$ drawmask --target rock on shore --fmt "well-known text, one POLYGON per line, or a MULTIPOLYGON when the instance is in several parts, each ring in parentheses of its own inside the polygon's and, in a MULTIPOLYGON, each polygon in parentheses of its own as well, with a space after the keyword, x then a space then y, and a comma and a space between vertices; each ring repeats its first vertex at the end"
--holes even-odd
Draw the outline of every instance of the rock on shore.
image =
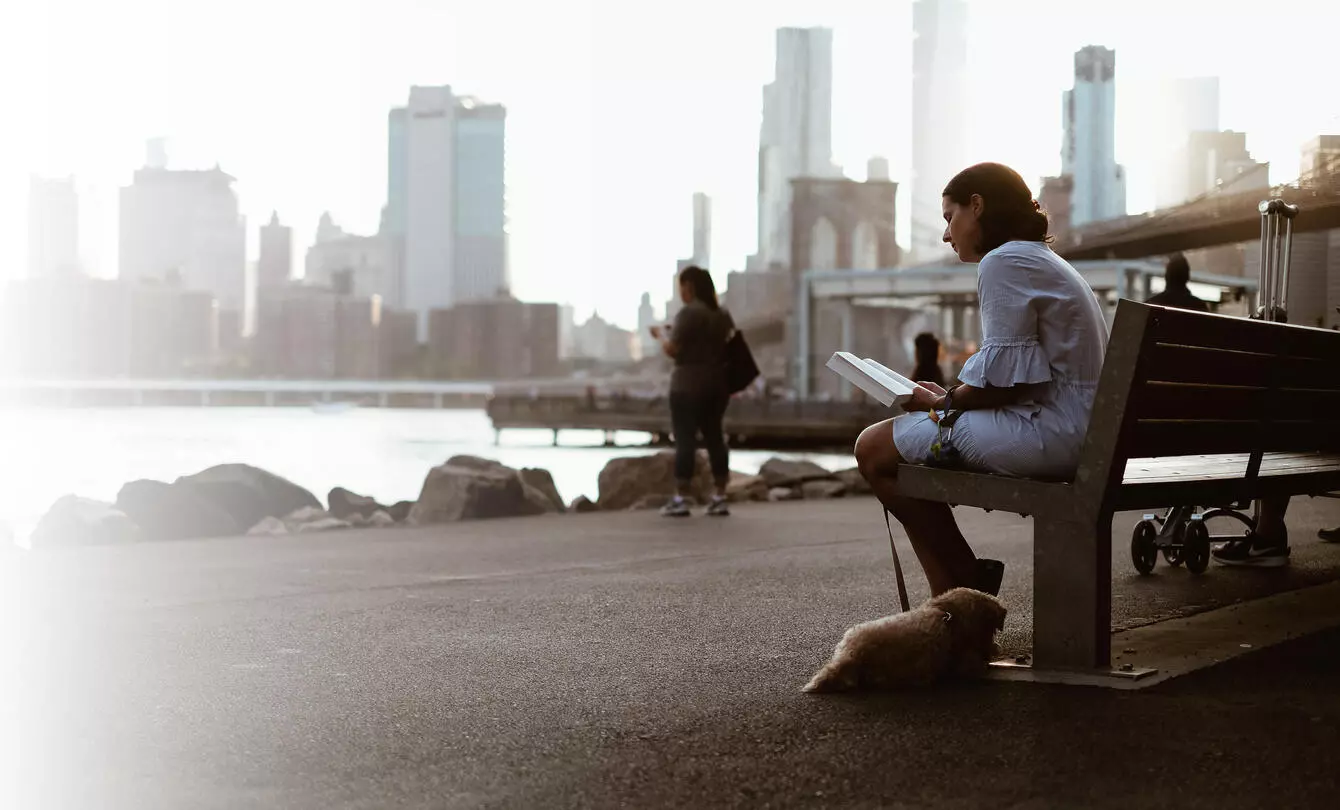
POLYGON ((39 522, 29 538, 32 549, 50 549, 77 546, 134 542, 141 539, 140 530, 128 516, 110 504, 67 494, 56 501, 39 522))
POLYGON ((467 455, 457 455, 430 471, 424 483, 419 497, 410 511, 409 522, 417 526, 471 519, 524 516, 566 511, 548 472, 543 470, 517 470, 493 460, 467 455))

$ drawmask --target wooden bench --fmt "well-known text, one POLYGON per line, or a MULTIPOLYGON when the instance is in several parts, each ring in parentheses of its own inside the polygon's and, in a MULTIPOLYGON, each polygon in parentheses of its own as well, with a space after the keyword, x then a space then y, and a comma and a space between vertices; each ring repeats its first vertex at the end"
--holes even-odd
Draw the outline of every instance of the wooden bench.
POLYGON ((1340 332, 1171 309, 1122 300, 1118 306, 1090 421, 1073 482, 1058 483, 904 465, 899 470, 900 489, 907 495, 941 502, 1014 512, 1034 517, 1034 668, 1110 670, 1111 616, 1111 527, 1115 511, 1193 504, 1216 505, 1271 496, 1320 494, 1340 487, 1340 332))

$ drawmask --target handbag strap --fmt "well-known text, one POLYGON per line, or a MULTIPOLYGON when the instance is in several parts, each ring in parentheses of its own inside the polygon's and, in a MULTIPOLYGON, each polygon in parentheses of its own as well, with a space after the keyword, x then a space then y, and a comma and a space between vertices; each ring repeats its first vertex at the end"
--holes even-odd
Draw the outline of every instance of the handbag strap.
POLYGON ((890 512, 886 507, 884 513, 895 570, 899 600, 902 612, 909 612, 909 604, 904 577, 894 539, 891 531, 890 512))

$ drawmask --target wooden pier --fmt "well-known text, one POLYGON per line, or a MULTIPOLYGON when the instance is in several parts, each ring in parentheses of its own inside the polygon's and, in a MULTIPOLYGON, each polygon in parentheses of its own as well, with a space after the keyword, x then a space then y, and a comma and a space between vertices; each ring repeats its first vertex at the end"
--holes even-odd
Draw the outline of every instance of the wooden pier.
MULTIPOLYGON (((838 449, 849 451, 863 428, 894 414, 876 403, 769 400, 734 398, 726 411, 724 428, 733 447, 838 449)), ((619 430, 651 433, 653 445, 673 442, 668 400, 664 397, 648 398, 566 395, 530 395, 518 394, 497 394, 489 399, 486 410, 497 433, 505 429, 551 429, 555 445, 562 430, 595 430, 604 432, 606 444, 613 444, 613 434, 619 430)))

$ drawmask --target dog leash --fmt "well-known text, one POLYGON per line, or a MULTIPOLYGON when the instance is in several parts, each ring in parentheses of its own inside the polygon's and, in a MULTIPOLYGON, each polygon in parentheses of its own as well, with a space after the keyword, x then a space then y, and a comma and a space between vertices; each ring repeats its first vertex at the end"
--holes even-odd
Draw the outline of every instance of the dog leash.
POLYGON ((899 599, 902 612, 909 612, 909 604, 904 577, 894 539, 891 531, 890 512, 886 507, 884 513, 895 570, 899 599))

